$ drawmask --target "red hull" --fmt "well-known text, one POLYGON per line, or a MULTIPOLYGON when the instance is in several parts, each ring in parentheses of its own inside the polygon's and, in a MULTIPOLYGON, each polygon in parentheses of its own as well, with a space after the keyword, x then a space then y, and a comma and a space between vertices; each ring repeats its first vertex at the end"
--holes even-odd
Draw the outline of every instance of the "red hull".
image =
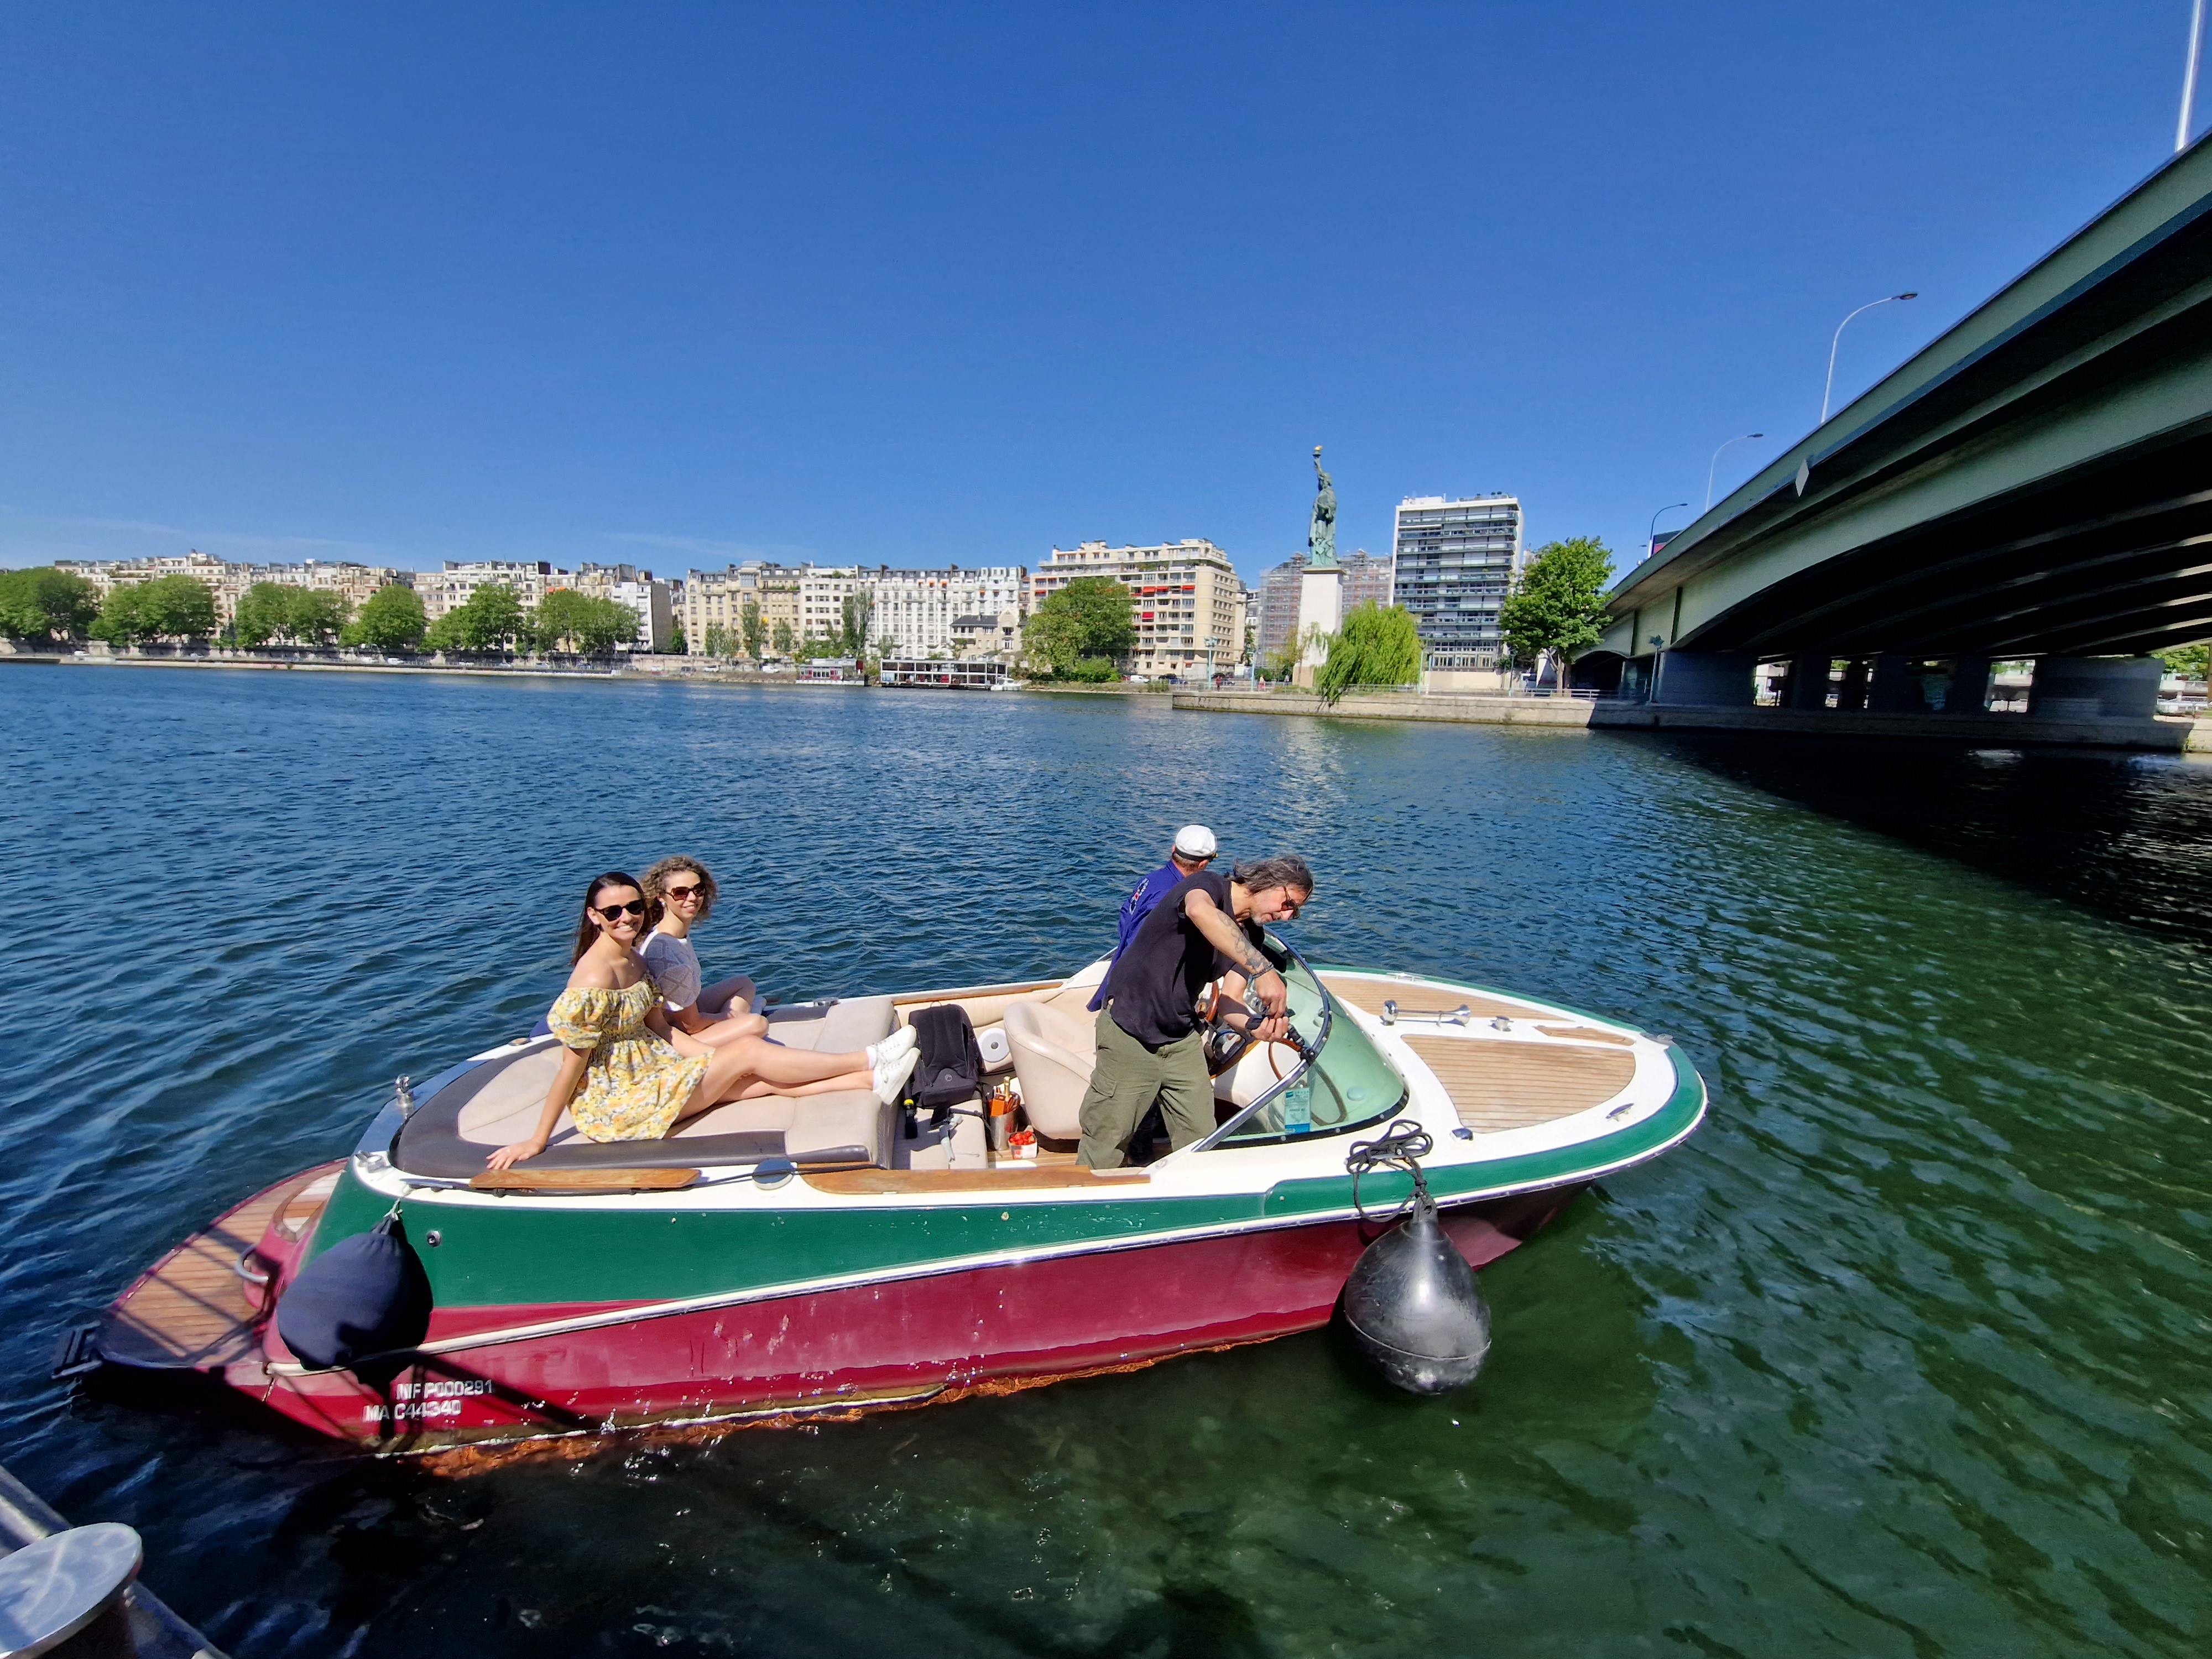
MULTIPOLYGON (((228 1381, 317 1431, 390 1451, 430 1452, 493 1442, 849 1413, 1019 1389, 1063 1377, 1133 1368, 1182 1353, 1256 1341, 1317 1328, 1328 1321, 1347 1273, 1375 1230, 1332 1222, 910 1278, 663 1316, 443 1353, 422 1360, 381 1394, 345 1373, 272 1377, 257 1356, 228 1367, 228 1381)), ((1504 1199, 1445 1215, 1445 1225, 1477 1267, 1501 1256, 1549 1219, 1577 1188, 1504 1199)), ((431 1340, 595 1311, 593 1308, 477 1308, 440 1313, 431 1340)), ((285 1358, 273 1329, 264 1328, 270 1360, 285 1358)))

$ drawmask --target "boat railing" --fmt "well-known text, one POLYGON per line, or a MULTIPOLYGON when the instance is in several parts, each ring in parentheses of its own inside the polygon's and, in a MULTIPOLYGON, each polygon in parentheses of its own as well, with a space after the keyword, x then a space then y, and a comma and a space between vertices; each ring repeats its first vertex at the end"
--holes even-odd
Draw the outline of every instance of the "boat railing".
POLYGON ((1317 1030, 1290 1071, 1261 1092, 1214 1132, 1193 1146, 1192 1152, 1201 1152, 1216 1148, 1244 1127, 1310 1072, 1328 1039, 1334 1017, 1335 1001, 1323 981, 1294 947, 1271 934, 1267 937, 1309 976, 1320 998, 1321 1015, 1317 1030))

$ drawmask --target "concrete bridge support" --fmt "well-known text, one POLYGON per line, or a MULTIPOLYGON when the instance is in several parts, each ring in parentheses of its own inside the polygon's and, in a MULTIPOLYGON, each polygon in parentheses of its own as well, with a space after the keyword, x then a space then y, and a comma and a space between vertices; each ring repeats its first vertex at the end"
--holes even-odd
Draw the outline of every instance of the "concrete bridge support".
POLYGON ((1753 676, 1760 659, 1753 653, 1669 651, 1661 653, 1656 670, 1656 687, 1650 701, 1660 705, 1721 708, 1752 707, 1754 700, 1753 676))
POLYGON ((2045 657, 2036 661, 2028 713, 2048 718, 2149 718, 2156 714, 2157 691, 2165 670, 2156 657, 2130 658, 2098 657, 2081 658, 2045 657))
POLYGON ((1830 690, 1831 655, 1825 652, 1817 654, 1802 653, 1791 659, 1783 706, 1794 709, 1823 709, 1827 707, 1826 697, 1830 690))

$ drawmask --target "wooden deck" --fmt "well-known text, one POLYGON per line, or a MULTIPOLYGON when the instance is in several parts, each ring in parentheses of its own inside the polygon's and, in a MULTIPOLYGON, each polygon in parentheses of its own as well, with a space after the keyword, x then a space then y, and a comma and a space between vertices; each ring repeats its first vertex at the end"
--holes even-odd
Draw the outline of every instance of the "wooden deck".
POLYGON ((1600 1105, 1628 1086, 1635 1072, 1634 1054, 1625 1048, 1571 1046, 1539 1042, 1491 1042, 1438 1036, 1407 1036, 1406 1045, 1433 1072, 1449 1096, 1462 1125, 1481 1134, 1548 1122, 1600 1105))
POLYGON ((303 1172, 229 1212, 159 1263, 111 1308, 102 1323, 97 1345, 103 1356, 113 1362, 146 1368, 215 1370, 251 1352, 262 1316, 264 1286, 250 1282, 238 1269, 241 1260, 256 1273, 268 1274, 273 1266, 255 1253, 272 1222, 296 1238, 326 1202, 337 1165, 303 1172))

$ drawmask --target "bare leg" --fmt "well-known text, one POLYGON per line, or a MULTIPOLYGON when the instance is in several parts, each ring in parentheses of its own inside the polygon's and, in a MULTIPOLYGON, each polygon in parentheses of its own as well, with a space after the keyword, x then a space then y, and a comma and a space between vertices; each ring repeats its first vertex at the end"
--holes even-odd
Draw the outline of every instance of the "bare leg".
POLYGON ((750 1013, 757 987, 749 977, 741 975, 732 976, 705 988, 698 995, 696 1004, 702 1013, 716 1019, 750 1013))
POLYGON ((763 1081, 746 1084, 735 1096, 726 1098, 750 1099, 772 1095, 799 1097, 852 1090, 872 1091, 874 1085, 872 1073, 865 1068, 849 1074, 811 1083, 781 1085, 763 1081))
POLYGON ((744 1011, 719 1018, 702 1011, 702 1015, 714 1022, 690 1034, 696 1042, 710 1048, 723 1047, 740 1038, 764 1036, 769 1024, 763 1017, 744 1011))

